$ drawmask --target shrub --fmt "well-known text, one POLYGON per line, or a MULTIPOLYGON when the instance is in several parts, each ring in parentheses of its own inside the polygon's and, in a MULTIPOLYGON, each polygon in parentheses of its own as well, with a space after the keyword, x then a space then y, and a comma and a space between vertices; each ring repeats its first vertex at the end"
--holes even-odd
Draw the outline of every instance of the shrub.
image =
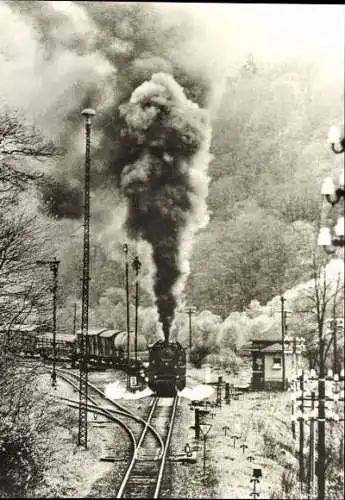
POLYGON ((0 413, 0 497, 17 496, 26 496, 32 492, 43 476, 44 468, 48 454, 48 447, 45 436, 51 424, 47 416, 48 398, 38 398, 36 390, 37 374, 34 369, 24 369, 14 365, 8 366, 0 364, 0 396, 2 403, 0 413))

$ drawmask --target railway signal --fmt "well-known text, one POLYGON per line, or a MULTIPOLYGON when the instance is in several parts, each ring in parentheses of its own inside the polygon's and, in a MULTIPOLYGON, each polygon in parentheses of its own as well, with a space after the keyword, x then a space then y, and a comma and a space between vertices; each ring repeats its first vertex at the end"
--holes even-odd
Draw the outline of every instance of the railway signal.
POLYGON ((253 469, 253 475, 251 479, 250 480, 251 483, 253 483, 253 489, 251 493, 250 494, 254 499, 258 498, 260 495, 260 493, 256 491, 256 486, 260 481, 261 476, 262 478, 262 473, 261 469, 253 469))
POLYGON ((52 383, 52 387, 56 388, 56 328, 56 301, 57 297, 58 277, 58 270, 60 262, 54 256, 54 260, 37 260, 36 264, 41 266, 45 265, 49 265, 50 270, 53 274, 53 284, 52 288, 53 300, 53 338, 52 342, 53 352, 53 364, 51 377, 52 383))
POLYGON ((227 435, 227 431, 231 429, 230 428, 228 425, 226 425, 221 428, 224 430, 225 436, 227 435))
POLYGON ((236 445, 236 442, 239 438, 240 437, 236 435, 232 435, 231 438, 233 441, 233 446, 235 449, 236 445))
POLYGON ((243 451, 243 455, 244 453, 246 448, 248 448, 248 446, 247 445, 243 443, 243 444, 240 445, 240 449, 241 447, 243 451))
POLYGON ((204 445, 203 464, 203 477, 205 480, 206 476, 206 443, 207 435, 209 432, 212 426, 211 424, 200 424, 200 426, 199 426, 203 436, 204 445))
POLYGON ((139 273, 142 265, 137 255, 135 257, 132 264, 133 268, 134 269, 136 274, 135 291, 135 341, 134 345, 135 355, 135 362, 137 365, 137 356, 138 326, 138 318, 139 296, 139 273))

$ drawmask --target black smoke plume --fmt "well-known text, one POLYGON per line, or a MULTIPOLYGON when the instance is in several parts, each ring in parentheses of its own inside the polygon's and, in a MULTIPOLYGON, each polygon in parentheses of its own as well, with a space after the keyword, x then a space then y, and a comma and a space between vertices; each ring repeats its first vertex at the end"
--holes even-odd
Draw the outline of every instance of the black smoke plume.
POLYGON ((83 212, 82 209, 83 204, 82 195, 82 191, 80 187, 71 187, 67 181, 52 179, 45 177, 40 181, 38 186, 41 194, 43 207, 54 217, 58 219, 65 218, 77 219, 81 217, 83 212))
MULTIPOLYGON (((205 36, 205 26, 195 22, 183 6, 154 3, 8 1, 0 9, 13 25, 13 30, 28 29, 25 46, 15 45, 19 61, 26 61, 11 74, 25 75, 25 87, 22 93, 24 103, 30 102, 34 116, 39 117, 40 123, 68 153, 63 162, 59 162, 52 177, 61 183, 43 185, 43 197, 51 211, 56 217, 80 217, 80 194, 83 185, 84 143, 83 120, 79 112, 85 107, 94 107, 97 113, 92 126, 92 157, 91 188, 95 196, 92 201, 93 223, 106 224, 104 214, 111 211, 116 215, 118 205, 102 204, 116 188, 128 199, 128 215, 126 227, 131 236, 151 242, 153 252, 156 298, 166 338, 173 318, 176 302, 181 295, 188 271, 194 233, 207 222, 206 200, 208 185, 207 175, 209 136, 206 114, 200 109, 208 109, 222 84, 222 56, 217 54, 218 45, 205 36), (28 57, 33 70, 27 73, 28 57)), ((7 86, 8 95, 18 100, 18 93, 12 94, 13 82, 9 79, 7 86)), ((119 244, 114 235, 113 245, 119 244)), ((112 233, 104 225, 107 234, 112 233)))
MULTIPOLYGON (((128 232, 135 238, 142 238, 152 245, 155 268, 154 279, 154 289, 159 316, 162 323, 165 340, 169 337, 170 328, 176 308, 176 285, 183 272, 181 264, 182 237, 192 237, 194 229, 190 222, 194 215, 195 199, 201 196, 192 180, 191 173, 197 153, 203 150, 209 139, 209 130, 207 114, 194 103, 187 99, 182 89, 171 75, 161 73, 153 75, 150 81, 146 81, 134 91, 128 103, 121 106, 120 111, 127 125, 122 134, 126 143, 131 143, 132 161, 123 168, 121 175, 121 187, 128 200, 128 214, 126 225, 128 232)), ((203 176, 202 181, 207 184, 207 177, 203 176)), ((198 223, 204 223, 203 217, 198 223)))

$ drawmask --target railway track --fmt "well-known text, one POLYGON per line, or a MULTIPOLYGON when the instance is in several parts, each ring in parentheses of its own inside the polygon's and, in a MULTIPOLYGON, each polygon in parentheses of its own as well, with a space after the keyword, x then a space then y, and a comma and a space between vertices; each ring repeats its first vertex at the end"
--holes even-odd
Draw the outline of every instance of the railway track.
MULTIPOLYGON (((161 450, 161 455, 163 452, 164 444, 160 435, 145 419, 140 417, 123 406, 109 398, 99 389, 93 384, 89 382, 88 387, 100 399, 100 403, 95 402, 94 398, 88 397, 88 398, 91 403, 98 406, 99 408, 104 409, 105 402, 108 406, 106 409, 111 414, 115 413, 120 416, 129 418, 130 420, 134 421, 140 425, 140 429, 147 427, 158 443, 161 450)), ((60 369, 56 369, 57 375, 75 388, 79 392, 79 382, 79 376, 70 372, 71 371, 60 369)), ((79 405, 79 401, 70 400, 70 402, 79 405)))
MULTIPOLYGON (((89 388, 100 397, 101 402, 106 402, 114 407, 111 409, 100 408, 93 398, 89 397, 91 405, 88 406, 89 410, 107 416, 117 415, 131 420, 131 429, 135 436, 133 441, 134 445, 131 450, 132 455, 118 491, 117 498, 158 498, 161 486, 177 407, 178 397, 172 398, 152 398, 152 405, 148 416, 146 420, 136 415, 123 406, 107 398, 104 393, 92 384, 89 384, 89 388), (140 431, 133 432, 134 421, 142 425, 140 431)), ((77 375, 64 370, 57 369, 57 375, 71 384, 78 390, 76 383, 80 379, 77 375)), ((80 402, 66 399, 67 403, 77 407, 80 402)))
POLYGON ((144 430, 140 438, 136 451, 133 456, 118 492, 117 498, 158 498, 161 486, 171 438, 176 412, 178 397, 173 398, 154 398, 147 423, 152 423, 164 440, 164 444, 163 453, 160 453, 156 443, 152 440, 152 436, 147 433, 147 426, 144 430))
MULTIPOLYGON (((89 382, 88 411, 94 414, 103 416, 112 422, 119 424, 126 433, 131 442, 131 446, 127 469, 124 474, 116 498, 158 498, 161 486, 175 418, 178 398, 152 398, 152 404, 148 415, 146 419, 140 417, 122 405, 110 399, 97 387, 89 382)), ((56 368, 56 375, 69 384, 79 393, 79 376, 66 369, 56 368)), ((61 398, 71 407, 78 408, 79 401, 67 398, 61 398)))

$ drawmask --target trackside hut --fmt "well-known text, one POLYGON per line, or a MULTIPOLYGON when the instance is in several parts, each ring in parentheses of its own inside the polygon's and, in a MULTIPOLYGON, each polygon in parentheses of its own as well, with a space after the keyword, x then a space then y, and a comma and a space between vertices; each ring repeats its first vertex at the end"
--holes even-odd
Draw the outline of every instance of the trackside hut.
MULTIPOLYGON (((277 335, 272 335, 268 338, 256 339, 252 339, 251 349, 252 363, 252 371, 251 388, 254 390, 278 390, 283 388, 283 358, 282 339, 277 335)), ((293 355, 291 346, 286 342, 284 355, 285 361, 285 378, 286 384, 291 378, 293 363, 293 355)))

